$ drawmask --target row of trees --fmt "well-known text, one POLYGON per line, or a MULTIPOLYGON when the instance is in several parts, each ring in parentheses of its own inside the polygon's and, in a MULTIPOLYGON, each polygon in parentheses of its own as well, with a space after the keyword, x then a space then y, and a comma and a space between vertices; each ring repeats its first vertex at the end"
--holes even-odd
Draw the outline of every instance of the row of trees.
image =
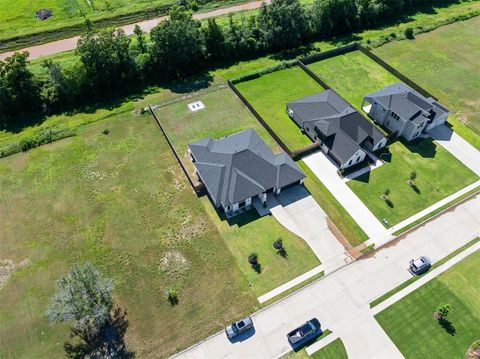
POLYGON ((76 61, 65 66, 48 60, 44 61, 42 74, 33 75, 28 68, 27 55, 18 53, 0 63, 0 119, 4 124, 13 125, 23 115, 30 113, 51 113, 65 110, 83 103, 91 103, 135 89, 132 84, 139 86, 182 78, 202 71, 206 68, 269 52, 294 48, 314 39, 328 38, 362 28, 374 26, 405 11, 410 0, 314 0, 311 5, 303 5, 297 0, 273 0, 271 4, 262 7, 258 15, 234 21, 231 17, 228 26, 220 27, 213 18, 202 26, 184 7, 172 7, 169 20, 162 22, 152 30, 148 36, 137 26, 133 37, 127 37, 121 29, 111 29, 85 35, 79 40, 76 52, 76 61))

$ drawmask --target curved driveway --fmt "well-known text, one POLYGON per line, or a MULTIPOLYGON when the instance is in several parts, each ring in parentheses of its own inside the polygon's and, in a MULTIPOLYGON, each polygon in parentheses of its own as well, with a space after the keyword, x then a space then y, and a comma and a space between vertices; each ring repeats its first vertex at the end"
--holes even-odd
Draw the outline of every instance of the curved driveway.
MULTIPOLYGON (((68 38, 47 43, 16 50, 3 53, 0 54, 0 60, 3 60, 7 57, 11 56, 15 52, 28 51, 30 60, 43 56, 52 55, 61 52, 69 51, 75 49, 80 36, 76 36, 74 37, 68 38)), ((194 19, 199 20, 224 15, 231 13, 238 12, 260 8, 263 3, 269 4, 272 0, 267 0, 263 1, 255 1, 228 7, 218 9, 203 13, 197 13, 193 15, 194 19)), ((135 25, 139 25, 143 31, 149 31, 159 23, 167 19, 167 16, 160 17, 135 23, 127 25, 121 26, 127 35, 132 35, 135 25)))

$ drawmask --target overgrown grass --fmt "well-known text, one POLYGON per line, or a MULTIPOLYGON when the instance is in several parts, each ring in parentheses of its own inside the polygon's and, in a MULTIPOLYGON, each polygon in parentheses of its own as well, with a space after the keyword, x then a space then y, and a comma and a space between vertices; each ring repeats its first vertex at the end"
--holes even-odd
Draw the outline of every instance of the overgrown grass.
MULTIPOLYGON (((408 286, 418 280, 424 275, 428 273, 427 271, 421 275, 417 276, 413 276, 409 279, 376 299, 370 303, 370 308, 372 308, 383 302, 392 296, 408 286)), ((476 243, 480 241, 480 237, 477 237, 461 247, 451 253, 440 260, 432 264, 431 270, 436 268, 442 265, 449 260, 462 252, 476 243)))
POLYGON ((480 16, 464 21, 458 22, 418 36, 414 41, 396 41, 374 50, 376 54, 406 75, 412 78, 418 83, 439 98, 441 102, 450 109, 455 119, 468 126, 477 132, 476 136, 467 133, 458 122, 453 122, 454 130, 468 140, 473 137, 474 140, 470 142, 480 148, 480 79, 478 68, 478 60, 480 56, 480 39, 477 32, 480 27, 480 16))
POLYGON ((314 198, 350 243, 355 247, 368 239, 366 234, 358 225, 344 208, 302 160, 296 163, 300 166, 307 176, 305 179, 305 185, 314 198))
POLYGON ((388 145, 392 157, 384 165, 368 173, 351 180, 347 184, 366 205, 379 220, 387 219, 390 227, 394 225, 478 180, 478 176, 465 166, 446 150, 430 139, 425 139, 418 143, 405 144, 399 141, 388 145), (412 171, 416 171, 415 187, 410 186, 407 182, 412 171), (380 198, 387 187, 390 191, 388 197, 389 203, 380 198))
POLYGON ((238 83, 235 86, 250 103, 288 147, 292 151, 306 146, 312 143, 310 139, 305 135, 301 133, 299 127, 289 117, 286 112, 286 104, 291 101, 323 91, 323 88, 318 84, 299 67, 293 67, 264 75, 256 79, 238 83))
POLYGON ((189 186, 150 115, 141 116, 127 112, 82 130, 79 136, 0 160, 0 197, 1 259, 12 259, 16 265, 26 259, 27 265, 18 268, 0 291, 1 338, 0 357, 63 357, 63 344, 69 337, 68 326, 48 323, 43 314, 53 295, 55 281, 61 277, 76 263, 91 261, 107 276, 114 280, 116 300, 128 313, 127 343, 138 357, 166 357, 218 330, 233 319, 251 312, 256 302, 243 275, 222 236, 189 186), (175 288, 179 294, 179 305, 172 307, 163 296, 165 288, 175 288))
POLYGON ((377 315, 376 319, 406 359, 431 357, 436 358, 457 358, 464 357, 468 348, 478 337, 479 333, 480 311, 479 301, 480 285, 478 278, 478 267, 480 263, 480 252, 475 252, 448 270, 419 288, 377 315), (433 317, 432 313, 436 310, 439 304, 450 303, 453 308, 443 325, 433 317))

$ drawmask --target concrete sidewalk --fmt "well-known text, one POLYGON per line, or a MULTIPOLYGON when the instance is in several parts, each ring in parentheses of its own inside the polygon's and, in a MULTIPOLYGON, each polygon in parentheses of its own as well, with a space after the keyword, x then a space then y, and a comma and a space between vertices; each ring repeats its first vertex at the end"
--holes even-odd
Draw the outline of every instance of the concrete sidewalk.
POLYGON ((303 160, 312 171, 336 198, 368 236, 372 242, 378 242, 384 240, 393 238, 386 228, 371 212, 367 207, 346 184, 337 174, 337 167, 329 160, 325 154, 319 151, 311 155, 304 157, 303 160))

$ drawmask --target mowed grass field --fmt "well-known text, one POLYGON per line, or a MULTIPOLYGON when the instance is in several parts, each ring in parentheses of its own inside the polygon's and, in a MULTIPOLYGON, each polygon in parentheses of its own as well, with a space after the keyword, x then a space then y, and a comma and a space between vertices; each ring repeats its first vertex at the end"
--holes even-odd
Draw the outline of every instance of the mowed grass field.
POLYGON ((157 7, 174 4, 176 2, 169 0, 138 0, 134 1, 120 0, 113 1, 107 0, 38 0, 34 2, 26 0, 20 0, 13 2, 6 0, 0 0, 0 41, 27 35, 35 34, 56 29, 61 29, 69 26, 82 25, 85 21, 85 16, 93 21, 102 20, 144 11, 153 11, 157 7), (47 8, 52 10, 53 16, 46 20, 40 20, 35 17, 35 12, 43 8, 47 8))
POLYGON ((436 358, 464 358, 468 347, 476 340, 480 339, 480 282, 478 278, 478 268, 480 264, 480 252, 477 251, 446 271, 380 313, 376 315, 376 319, 402 353, 407 359, 436 358), (432 315, 438 306, 446 303, 451 304, 453 309, 447 318, 451 325, 450 334, 432 315))
MULTIPOLYGON (((367 206, 377 218, 381 220, 386 219, 393 225, 424 209, 447 196, 476 181, 478 177, 442 147, 428 139, 416 144, 405 144, 399 140, 389 145, 390 159, 387 163, 369 173, 348 182, 349 186, 367 206), (416 192, 407 184, 411 171, 416 171, 418 176, 416 182, 420 193, 416 192), (390 208, 380 197, 386 188, 391 190, 389 198, 394 206, 390 208)), ((400 80, 384 69, 358 50, 311 64, 308 67, 349 102, 360 111, 363 96, 400 80)))
POLYGON ((93 262, 103 274, 113 279, 115 286, 115 299, 122 308, 127 310, 128 327, 126 342, 138 357, 166 357, 220 329, 227 323, 252 311, 257 302, 234 257, 197 196, 193 193, 158 128, 149 115, 140 116, 127 112, 87 128, 78 136, 0 160, 0 260, 12 260, 17 267, 0 292, 0 358, 64 357, 63 344, 69 337, 68 325, 50 324, 43 315, 54 293, 55 281, 63 276, 76 263, 93 262), (179 304, 173 308, 163 296, 166 288, 175 288, 179 294, 179 304), (107 135, 102 133, 105 128, 111 132, 107 135))
POLYGON ((390 225, 394 225, 478 180, 478 176, 465 166, 446 150, 429 139, 425 139, 420 142, 407 144, 397 141, 389 145, 391 157, 385 164, 369 173, 360 176, 347 182, 347 184, 366 205, 379 220, 387 219, 390 225), (415 182, 419 191, 414 190, 407 182, 412 171, 418 173, 415 182), (392 208, 380 198, 387 187, 390 191, 389 198, 392 204, 392 208))
POLYGON ((285 69, 273 72, 252 80, 241 82, 235 85, 242 94, 286 145, 292 151, 312 144, 312 141, 305 135, 301 133, 299 128, 295 123, 286 113, 286 104, 291 101, 323 91, 324 89, 318 84, 299 67, 292 67, 285 69))
POLYGON ((309 63, 308 68, 321 78, 328 85, 335 90, 359 111, 361 111, 361 106, 363 97, 388 85, 400 82, 400 80, 368 57, 359 51, 354 51, 346 54, 337 56, 310 64, 309 63))
POLYGON ((373 50, 376 54, 400 71, 414 80, 440 99, 440 102, 449 108, 452 114, 451 121, 456 131, 480 149, 480 73, 479 69, 480 49, 480 39, 478 35, 480 26, 480 16, 471 19, 442 27, 430 32, 419 35, 415 40, 403 41, 396 41, 373 50), (476 135, 464 130, 460 123, 465 124, 476 132, 476 135))
MULTIPOLYGON (((238 216, 228 221, 214 209, 207 196, 201 199, 206 211, 229 247, 231 252, 235 257, 238 265, 251 285, 254 295, 259 296, 300 275, 320 264, 318 259, 308 246, 304 240, 290 232, 271 216, 260 218, 255 210, 238 216), (257 252, 262 269, 261 274, 257 274, 251 267, 247 261, 248 255, 253 252, 257 252), (287 250, 288 260, 277 254, 272 245, 274 241, 281 238, 287 250)), ((157 109, 156 113, 174 146, 186 166, 193 175, 194 169, 186 150, 189 143, 211 136, 216 139, 251 128, 255 129, 270 148, 277 153, 281 151, 280 147, 229 88, 220 87, 213 91, 195 96, 157 109), (197 101, 202 101, 206 108, 192 113, 188 108, 188 104, 197 101)))

